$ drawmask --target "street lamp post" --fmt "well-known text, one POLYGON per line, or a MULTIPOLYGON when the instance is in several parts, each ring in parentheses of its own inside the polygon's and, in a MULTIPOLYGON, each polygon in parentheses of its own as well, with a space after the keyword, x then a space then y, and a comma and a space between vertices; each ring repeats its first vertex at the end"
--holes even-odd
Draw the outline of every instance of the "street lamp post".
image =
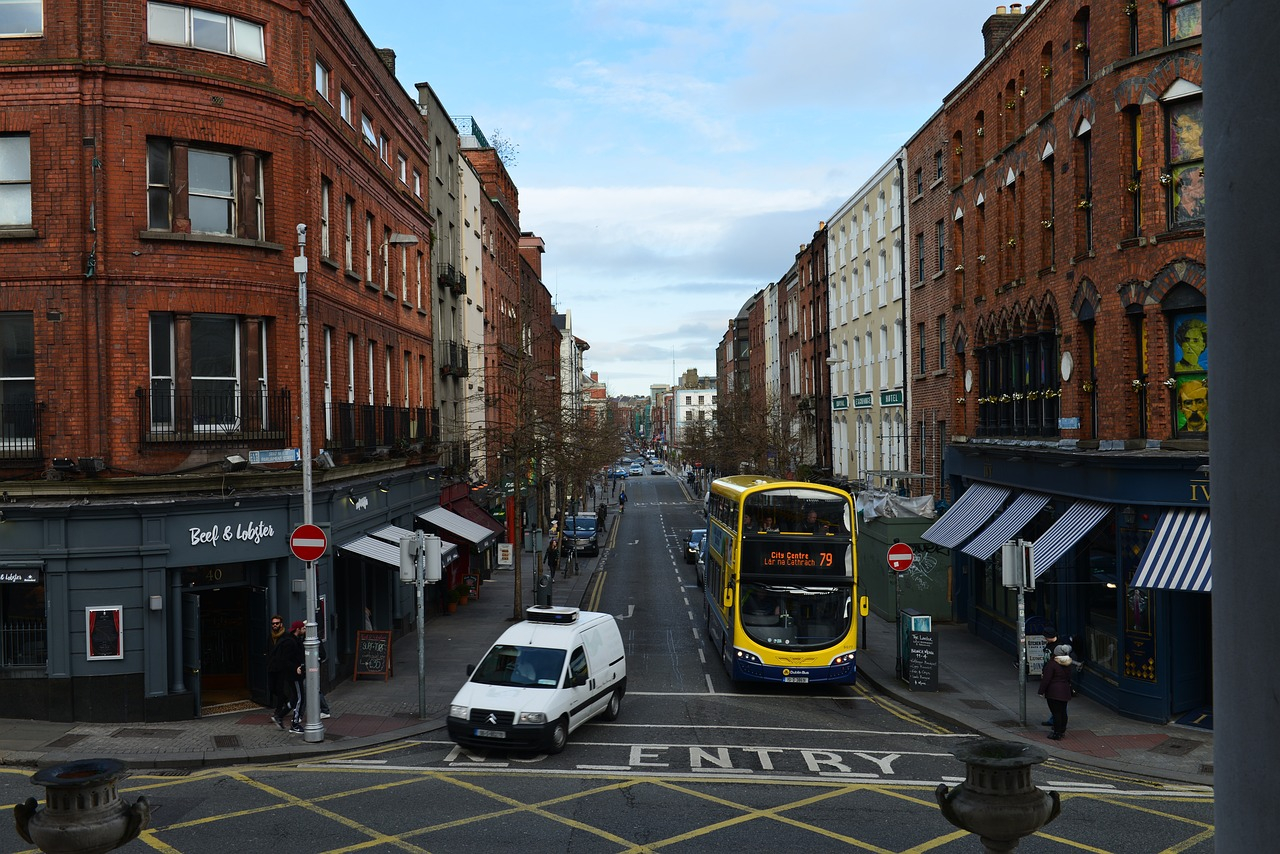
MULTIPOLYGON (((308 266, 305 253, 307 225, 299 223, 296 227, 299 254, 294 258, 294 269, 299 279, 299 344, 301 427, 302 497, 304 525, 313 524, 312 494, 311 413, 309 367, 309 346, 306 281, 308 266)), ((325 730, 320 718, 319 691, 319 639, 316 619, 317 604, 316 573, 313 561, 307 561, 304 568, 306 597, 304 655, 305 684, 305 709, 304 742, 317 743, 324 741, 325 730)))

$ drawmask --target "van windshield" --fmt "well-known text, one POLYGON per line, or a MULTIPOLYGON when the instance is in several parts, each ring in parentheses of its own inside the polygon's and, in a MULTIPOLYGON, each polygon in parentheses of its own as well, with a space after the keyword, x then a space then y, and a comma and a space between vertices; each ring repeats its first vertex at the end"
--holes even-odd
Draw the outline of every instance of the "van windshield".
POLYGON ((560 684, 566 654, 564 650, 550 648, 528 647, 498 644, 491 648, 472 675, 471 682, 493 685, 546 688, 555 688, 560 684))

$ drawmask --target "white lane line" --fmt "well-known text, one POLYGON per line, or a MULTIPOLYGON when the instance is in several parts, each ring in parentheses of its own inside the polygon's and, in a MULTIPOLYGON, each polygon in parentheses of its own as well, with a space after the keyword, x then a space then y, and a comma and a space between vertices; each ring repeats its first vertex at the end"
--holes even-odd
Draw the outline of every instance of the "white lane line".
POLYGON ((706 665, 706 659, 704 651, 700 646, 698 650, 698 655, 700 660, 702 664, 706 665))
POLYGON ((710 674, 704 674, 709 694, 716 694, 712 680, 710 674))
MULTIPOLYGON (((690 610, 691 611, 687 611, 688 618, 691 622, 694 620, 694 616, 692 611, 690 610)), ((688 603, 686 600, 686 605, 687 607, 688 603)))

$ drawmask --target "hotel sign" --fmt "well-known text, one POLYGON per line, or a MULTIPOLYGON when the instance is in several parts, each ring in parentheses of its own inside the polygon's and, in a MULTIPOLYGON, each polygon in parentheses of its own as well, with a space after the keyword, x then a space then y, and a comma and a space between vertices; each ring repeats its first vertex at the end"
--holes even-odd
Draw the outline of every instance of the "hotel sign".
POLYGON ((880 406, 899 406, 903 405, 904 399, 904 394, 902 390, 880 392, 880 406))

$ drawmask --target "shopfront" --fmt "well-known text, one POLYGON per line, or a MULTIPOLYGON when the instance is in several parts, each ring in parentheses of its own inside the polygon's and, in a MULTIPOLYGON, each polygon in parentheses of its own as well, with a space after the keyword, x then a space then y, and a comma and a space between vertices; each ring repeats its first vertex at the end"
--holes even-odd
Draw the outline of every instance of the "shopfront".
POLYGON ((1205 457, 1177 453, 1093 455, 1020 452, 969 447, 949 460, 959 498, 921 537, 952 551, 964 602, 959 612, 977 634, 1012 652, 1016 645, 1017 595, 1002 584, 1000 545, 1015 538, 1031 542, 1036 587, 1026 595, 1029 633, 1047 624, 1056 625, 1060 637, 1073 638, 1077 656, 1084 661, 1081 686, 1087 694, 1124 714, 1146 720, 1167 721, 1211 705, 1211 635, 1208 552, 1208 483, 1205 457), (1173 524, 1189 515, 1203 525, 1173 524))

